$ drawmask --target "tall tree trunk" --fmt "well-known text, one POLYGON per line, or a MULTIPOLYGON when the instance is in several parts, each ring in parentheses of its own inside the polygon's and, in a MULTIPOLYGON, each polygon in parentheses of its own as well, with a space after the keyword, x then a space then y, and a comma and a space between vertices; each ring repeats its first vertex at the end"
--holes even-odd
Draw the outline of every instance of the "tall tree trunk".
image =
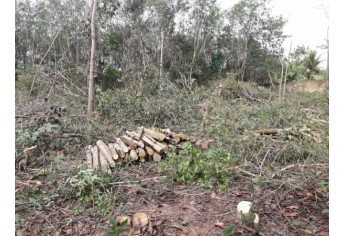
POLYGON ((190 65, 190 69, 188 77, 189 88, 191 88, 193 81, 192 83, 192 78, 193 70, 195 62, 197 51, 198 51, 199 43, 200 32, 201 24, 202 23, 198 22, 197 25, 195 36, 194 35, 193 52, 192 61, 190 65))
POLYGON ((95 28, 95 18, 96 12, 97 0, 93 0, 92 12, 91 25, 91 37, 92 41, 91 46, 90 67, 89 81, 88 88, 88 109, 87 114, 90 119, 94 110, 94 67, 95 61, 94 63, 96 41, 95 28))
POLYGON ((326 77, 327 75, 327 80, 329 80, 329 25, 327 28, 327 67, 326 71, 327 69, 327 73, 326 77))
POLYGON ((159 80, 160 88, 162 88, 163 80, 162 75, 163 59, 164 39, 164 34, 163 27, 161 27, 161 47, 160 60, 159 75, 159 80))
POLYGON ((32 53, 31 57, 32 55, 32 65, 36 64, 35 63, 35 32, 33 32, 32 35, 32 50, 31 55, 32 53))
POLYGON ((288 69, 290 64, 290 60, 292 45, 292 40, 290 43, 290 47, 289 52, 288 59, 285 72, 284 80, 283 95, 284 97, 285 95, 286 87, 287 79, 288 69))
POLYGON ((245 42, 245 46, 244 57, 243 62, 241 68, 241 79, 242 83, 244 81, 244 77, 246 68, 247 57, 248 45, 248 37, 245 42))
POLYGON ((143 79, 144 75, 145 77, 146 69, 146 64, 145 53, 144 40, 142 32, 140 34, 140 44, 141 50, 140 48, 141 54, 143 69, 143 71, 141 75, 140 76, 140 93, 142 96, 144 92, 143 79))
POLYGON ((281 71, 281 75, 279 87, 279 101, 283 100, 282 99, 282 87, 284 72, 284 67, 283 58, 281 58, 281 66, 282 70, 281 71))

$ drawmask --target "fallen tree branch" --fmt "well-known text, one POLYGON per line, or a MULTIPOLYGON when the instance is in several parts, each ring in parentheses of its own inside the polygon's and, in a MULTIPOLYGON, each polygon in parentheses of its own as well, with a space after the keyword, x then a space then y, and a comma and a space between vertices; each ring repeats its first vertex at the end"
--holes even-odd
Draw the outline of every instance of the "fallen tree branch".
POLYGON ((327 166, 328 168, 328 164, 300 164, 302 165, 296 164, 292 164, 288 166, 281 169, 280 172, 282 172, 288 169, 296 167, 325 167, 327 166))
POLYGON ((148 181, 161 178, 165 178, 168 176, 160 176, 156 177, 153 177, 140 180, 134 181, 128 181, 118 182, 110 183, 110 185, 115 185, 133 183, 140 183, 146 181, 148 181))
POLYGON ((279 189, 285 185, 285 182, 283 182, 278 188, 265 195, 264 196, 259 198, 254 201, 256 203, 263 199, 264 198, 274 193, 279 190, 279 189))
POLYGON ((253 177, 257 177, 257 175, 251 173, 238 167, 235 168, 240 172, 244 173, 253 177))

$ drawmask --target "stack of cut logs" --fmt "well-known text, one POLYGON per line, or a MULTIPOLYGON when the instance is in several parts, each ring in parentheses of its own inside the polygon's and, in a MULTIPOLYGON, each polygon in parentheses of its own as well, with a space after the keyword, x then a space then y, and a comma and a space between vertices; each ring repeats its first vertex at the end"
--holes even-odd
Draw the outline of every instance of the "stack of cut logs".
POLYGON ((182 142, 189 141, 199 148, 204 151, 209 149, 210 144, 214 142, 213 140, 198 140, 193 136, 189 136, 185 134, 176 134, 167 129, 162 129, 161 132, 154 129, 148 129, 140 126, 137 131, 138 132, 126 131, 126 135, 123 135, 119 138, 115 138, 116 142, 106 145, 102 140, 98 140, 95 146, 89 145, 86 149, 86 159, 87 169, 95 168, 100 166, 102 169, 110 174, 112 173, 111 169, 122 162, 135 161, 141 161, 141 162, 153 160, 154 161, 159 162, 168 150, 170 148, 174 148, 175 150, 183 148, 182 142))

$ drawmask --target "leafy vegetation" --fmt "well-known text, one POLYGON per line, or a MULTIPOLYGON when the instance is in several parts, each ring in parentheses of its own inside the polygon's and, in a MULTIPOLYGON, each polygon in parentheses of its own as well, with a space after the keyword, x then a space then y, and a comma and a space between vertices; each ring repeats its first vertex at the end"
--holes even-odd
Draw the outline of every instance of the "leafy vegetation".
POLYGON ((226 190, 230 188, 235 177, 233 170, 236 164, 236 160, 229 154, 211 149, 208 152, 204 153, 199 149, 195 148, 190 142, 187 142, 183 150, 178 155, 173 152, 169 152, 167 155, 167 161, 161 164, 159 168, 163 173, 167 172, 173 173, 172 178, 176 181, 189 184, 187 185, 198 185, 207 188, 217 187, 222 190, 226 190))
POLYGON ((285 18, 271 14, 269 0, 241 0, 229 9, 221 10, 214 0, 170 1, 152 0, 148 1, 98 0, 96 20, 95 108, 91 117, 86 117, 90 40, 90 5, 84 1, 18 0, 16 6, 16 168, 23 157, 23 149, 36 145, 40 151, 39 157, 30 157, 27 170, 16 169, 16 235, 72 235, 77 232, 86 235, 121 235, 134 225, 130 222, 116 223, 114 217, 142 210, 152 217, 149 226, 140 229, 142 234, 155 235, 186 233, 187 229, 209 231, 219 235, 260 234, 271 234, 272 227, 257 227, 250 218, 242 221, 232 216, 235 201, 248 198, 256 202, 257 210, 266 223, 272 221, 279 229, 272 234, 292 233, 316 235, 327 232, 328 212, 329 98, 327 92, 309 93, 287 90, 284 95, 278 94, 279 82, 286 76, 287 82, 328 78, 327 71, 320 68, 320 59, 316 51, 302 46, 296 48, 287 58, 283 52, 285 18), (99 140, 109 143, 127 130, 135 130, 138 126, 168 128, 175 132, 213 140, 212 148, 203 152, 188 141, 183 148, 172 148, 160 163, 118 164, 112 176, 98 169, 85 170, 85 147, 99 140), (219 228, 202 228, 209 224, 214 225, 215 217, 225 221, 219 228), (207 117, 201 109, 206 105, 210 108, 207 117), (264 130, 274 130, 275 134, 266 134, 264 130))

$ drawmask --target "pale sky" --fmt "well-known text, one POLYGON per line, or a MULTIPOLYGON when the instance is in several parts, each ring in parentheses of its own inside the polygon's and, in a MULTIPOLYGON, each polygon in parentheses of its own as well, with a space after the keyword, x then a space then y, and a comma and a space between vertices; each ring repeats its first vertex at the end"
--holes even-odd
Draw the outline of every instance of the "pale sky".
MULTIPOLYGON (((328 6, 330 1, 326 0, 271 0, 271 7, 273 10, 273 14, 277 15, 281 15, 288 20, 284 28, 285 35, 291 35, 291 37, 285 40, 284 47, 287 53, 289 50, 291 40, 292 42, 292 49, 299 45, 303 45, 308 46, 312 49, 317 51, 319 55, 322 54, 321 58, 323 59, 322 67, 326 67, 326 50, 319 49, 318 46, 326 44, 328 20, 324 11, 319 7, 323 5, 328 6)), ((237 0, 217 0, 222 8, 229 8, 239 1, 237 0)))

